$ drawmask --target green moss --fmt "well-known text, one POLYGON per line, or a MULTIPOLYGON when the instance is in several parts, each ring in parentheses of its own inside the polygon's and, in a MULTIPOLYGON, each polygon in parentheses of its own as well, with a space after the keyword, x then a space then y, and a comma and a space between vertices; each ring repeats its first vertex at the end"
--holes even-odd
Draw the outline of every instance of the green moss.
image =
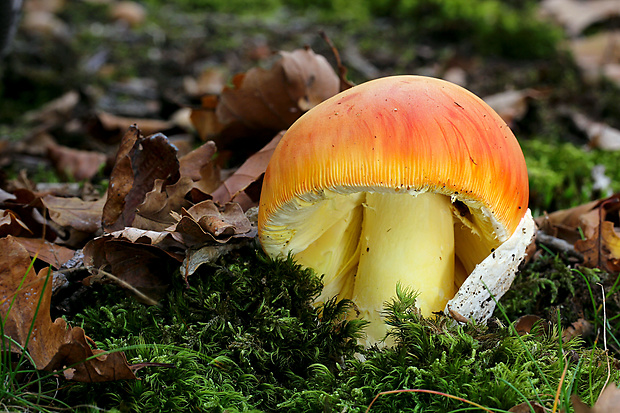
MULTIPOLYGON (((565 319, 573 321, 587 313, 594 320, 593 308, 597 309, 596 296, 601 296, 599 291, 592 292, 592 288, 599 282, 609 282, 613 281, 608 274, 597 269, 591 269, 583 267, 577 269, 562 256, 549 253, 545 253, 539 258, 528 264, 519 272, 511 288, 500 301, 510 319, 514 320, 522 315, 533 314, 543 317, 553 318, 557 315, 552 312, 559 310, 565 319)), ((501 315, 496 310, 496 315, 501 315)))
MULTIPOLYGON (((365 322, 347 321, 345 317, 352 304, 347 301, 328 301, 323 307, 314 307, 310 302, 321 290, 320 280, 311 271, 302 269, 291 260, 272 260, 253 250, 245 249, 220 260, 216 265, 205 265, 185 283, 178 278, 162 307, 145 307, 128 298, 120 298, 117 291, 110 287, 97 291, 74 322, 80 322, 102 349, 124 348, 130 363, 150 362, 167 363, 168 367, 146 367, 138 372, 139 381, 71 385, 61 390, 60 399, 124 411, 290 411, 363 412, 379 392, 402 389, 432 390, 464 398, 491 408, 507 409, 526 400, 539 400, 549 405, 549 394, 555 394, 563 370, 569 362, 563 395, 575 392, 588 402, 598 393, 607 375, 602 351, 585 349, 579 339, 560 345, 558 328, 550 332, 519 337, 509 328, 495 321, 491 326, 457 326, 445 317, 425 319, 416 311, 414 293, 397 289, 397 298, 385 307, 396 345, 392 348, 360 349, 355 342, 365 322), (565 351, 575 356, 565 361, 565 351)), ((381 396, 372 407, 375 412, 411 411, 416 412, 442 412, 468 407, 465 403, 440 395, 408 392, 381 396)), ((618 380, 618 372, 612 372, 612 380, 618 380)))
POLYGON ((82 323, 86 331, 95 331, 101 348, 112 349, 135 345, 140 347, 126 352, 132 362, 151 361, 174 364, 173 368, 149 368, 144 371, 141 382, 102 385, 101 391, 91 392, 91 386, 76 386, 71 393, 71 399, 108 407, 130 406, 131 411, 189 411, 191 406, 201 406, 206 410, 228 408, 246 410, 252 407, 271 410, 291 396, 298 385, 305 383, 309 366, 318 363, 334 370, 341 361, 359 350, 356 339, 365 323, 358 320, 348 321, 344 318, 351 305, 348 301, 330 301, 319 307, 312 306, 312 299, 322 290, 320 279, 309 270, 303 270, 290 259, 274 261, 252 250, 244 250, 243 256, 235 253, 215 266, 205 266, 190 278, 188 286, 179 279, 161 307, 144 307, 129 299, 115 300, 115 291, 98 292, 95 302, 109 305, 88 307, 74 321, 82 323))
POLYGON ((570 143, 559 144, 546 142, 539 140, 527 140, 521 142, 527 165, 530 183, 530 207, 535 215, 539 215, 545 211, 553 211, 579 205, 606 195, 594 190, 594 180, 592 176, 592 168, 596 165, 604 165, 605 173, 611 180, 610 189, 614 192, 620 191, 620 165, 617 161, 617 152, 597 150, 586 151, 570 143))

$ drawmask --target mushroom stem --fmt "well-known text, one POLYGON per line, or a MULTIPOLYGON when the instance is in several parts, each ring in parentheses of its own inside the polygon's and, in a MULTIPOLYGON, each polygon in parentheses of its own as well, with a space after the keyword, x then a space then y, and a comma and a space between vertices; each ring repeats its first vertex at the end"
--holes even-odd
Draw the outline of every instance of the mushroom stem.
POLYGON ((362 231, 360 241, 361 253, 352 297, 364 318, 371 322, 367 331, 369 344, 382 339, 388 328, 380 317, 385 303, 395 295, 395 286, 399 283, 418 292, 417 306, 425 316, 444 309, 446 304, 454 295, 456 291, 455 281, 454 224, 450 200, 447 196, 433 193, 423 193, 413 196, 402 194, 368 193, 366 198, 362 231))

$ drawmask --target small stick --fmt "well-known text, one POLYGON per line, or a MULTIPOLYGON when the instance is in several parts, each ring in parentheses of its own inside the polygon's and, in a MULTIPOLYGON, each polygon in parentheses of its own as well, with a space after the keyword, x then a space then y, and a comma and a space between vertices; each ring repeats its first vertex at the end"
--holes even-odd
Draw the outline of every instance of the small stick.
POLYGON ((536 235, 536 241, 549 247, 554 250, 566 253, 566 254, 577 258, 583 261, 584 257, 580 252, 576 251, 573 245, 568 242, 564 240, 547 234, 539 230, 536 235))
POLYGON ((157 301, 149 297, 140 291, 130 284, 123 280, 117 277, 112 274, 100 269, 94 269, 99 273, 105 276, 113 281, 123 288, 130 290, 134 294, 139 298, 149 305, 160 305, 157 301))

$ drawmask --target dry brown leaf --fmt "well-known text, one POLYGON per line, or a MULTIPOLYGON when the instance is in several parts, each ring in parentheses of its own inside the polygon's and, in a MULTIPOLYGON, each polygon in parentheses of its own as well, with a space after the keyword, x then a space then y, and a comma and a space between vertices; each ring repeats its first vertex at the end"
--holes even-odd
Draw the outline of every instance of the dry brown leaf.
POLYGON ((286 129, 306 111, 339 92, 339 78, 324 57, 315 54, 310 48, 278 53, 279 58, 269 70, 258 67, 252 69, 245 73, 234 76, 232 80, 233 87, 224 89, 219 97, 203 97, 203 108, 192 114, 192 120, 202 139, 213 137, 221 150, 236 149, 247 146, 251 152, 257 150, 278 131, 286 129), (243 145, 239 144, 239 140, 244 140, 243 145))
POLYGON ((63 176, 72 179, 80 181, 85 180, 89 180, 95 176, 106 162, 107 156, 103 153, 80 150, 54 144, 47 147, 48 151, 48 156, 57 172, 63 176))
POLYGON ((31 258, 37 257, 36 258, 52 266, 53 268, 58 269, 65 263, 74 257, 75 252, 74 250, 37 238, 32 238, 14 237, 14 240, 23 246, 28 252, 31 258))
POLYGON ((596 0, 590 1, 568 0, 543 0, 540 5, 542 11, 553 18, 565 27, 569 34, 573 36, 581 34, 585 29, 594 24, 616 17, 620 17, 620 0, 596 0))
POLYGON ((524 402, 509 409, 508 412, 519 413, 532 413, 532 408, 534 413, 546 413, 545 407, 536 402, 531 401, 529 402, 524 402))
POLYGON ((532 329, 535 326, 543 327, 544 331, 549 331, 549 325, 548 321, 538 316, 534 315, 523 315, 516 321, 515 326, 516 331, 521 335, 530 334, 532 329))
MULTIPOLYGON (((223 204, 227 202, 234 201, 236 196, 253 184, 261 185, 261 179, 265 172, 274 150, 284 134, 283 131, 278 134, 264 147, 258 152, 246 160, 237 171, 236 171, 227 179, 211 194, 216 202, 223 204)), ((258 195, 253 200, 253 205, 248 205, 245 209, 251 206, 255 206, 258 202, 258 195)), ((255 193, 260 193, 260 187, 255 193)))
POLYGON ((168 185, 164 187, 164 181, 159 179, 154 181, 154 189, 145 195, 144 202, 137 207, 135 218, 133 221, 132 226, 136 228, 157 231, 161 231, 174 224, 179 220, 171 212, 180 212, 182 208, 190 206, 190 202, 185 199, 185 195, 192 189, 193 185, 191 178, 187 177, 182 177, 174 184, 168 185))
POLYGON ((29 189, 24 189, 20 188, 13 191, 13 198, 4 200, 4 208, 13 212, 18 217, 21 222, 27 226, 33 237, 44 238, 49 241, 55 241, 57 237, 57 233, 41 212, 43 209, 43 205, 39 196, 29 189))
POLYGON ((73 111, 79 102, 80 96, 78 92, 74 90, 71 90, 59 97, 47 103, 37 110, 29 112, 25 114, 25 120, 31 123, 44 124, 48 128, 56 126, 66 122, 71 118, 73 111))
POLYGON ((209 194, 221 185, 220 174, 220 169, 215 165, 214 158, 217 151, 214 141, 209 141, 179 159, 181 177, 190 177, 194 182, 194 187, 205 194, 209 194))
POLYGON ((189 210, 184 211, 183 215, 177 224, 168 229, 176 240, 188 247, 194 247, 214 242, 223 244, 227 242, 232 238, 253 238, 256 234, 256 229, 250 222, 239 205, 236 203, 228 203, 222 207, 218 207, 213 201, 207 200, 192 206, 189 210))
POLYGON ((292 52, 279 52, 280 58, 268 71, 257 66, 244 74, 235 76, 233 80, 234 88, 224 88, 216 112, 222 123, 240 122, 252 129, 267 129, 276 131, 287 129, 301 114, 339 91, 339 79, 330 65, 324 57, 316 54, 310 49, 299 49, 292 52))
POLYGON ((596 209, 583 216, 587 218, 588 226, 583 230, 586 235, 586 240, 579 240, 575 242, 575 250, 583 254, 585 266, 600 268, 609 272, 616 272, 620 271, 620 235, 616 232, 613 221, 617 222, 620 208, 620 199, 617 194, 600 202, 596 209))
MULTIPOLYGON (((68 327, 63 319, 59 318, 53 323, 50 316, 51 288, 52 283, 47 269, 43 269, 36 275, 33 269, 28 270, 31 260, 27 251, 11 236, 0 239, 0 278, 0 315, 5 321, 3 333, 27 350, 36 368, 51 371, 61 370, 71 365, 71 369, 62 371, 67 379, 83 381, 104 381, 136 378, 121 352, 112 353, 96 359, 86 360, 93 352, 82 329, 78 327, 68 327), (21 283, 23 288, 17 290, 21 283)), ((15 353, 22 350, 6 340, 1 344, 15 353)))
POLYGON ((591 408, 581 401, 578 396, 574 395, 570 397, 574 407, 575 413, 616 413, 620 411, 620 390, 612 383, 605 388, 596 402, 591 408))
POLYGON ((546 214, 540 217, 536 218, 536 222, 539 228, 548 234, 567 241, 572 244, 581 239, 579 228, 585 229, 588 233, 585 237, 592 236, 592 231, 590 228, 592 218, 591 214, 594 210, 594 214, 598 215, 598 208, 603 200, 597 200, 568 209, 556 211, 550 214, 546 214))
POLYGON ((21 221, 17 215, 13 212, 9 210, 0 210, 0 238, 9 235, 18 236, 25 232, 32 234, 31 232, 25 223, 21 221))
POLYGON ((184 89, 187 94, 191 96, 215 95, 220 93, 223 89, 226 83, 227 77, 227 72, 224 68, 210 67, 200 73, 197 79, 193 77, 186 77, 183 82, 184 89))
POLYGON ((566 342, 576 337, 581 336, 585 337, 592 333, 594 329, 593 325, 589 322, 583 318, 579 318, 577 321, 573 322, 570 326, 563 330, 562 334, 562 338, 564 342, 566 342))
MULTIPOLYGON (((84 248, 84 264, 94 275, 84 282, 88 284, 105 280, 105 276, 100 276, 98 270, 102 269, 110 273, 152 299, 156 301, 163 297, 168 287, 172 273, 182 259, 182 256, 176 256, 163 250, 160 246, 148 245, 153 239, 148 236, 160 235, 159 241, 163 241, 167 234, 150 231, 131 229, 141 233, 133 242, 125 237, 130 231, 119 232, 92 240, 84 248)), ((175 241, 170 238, 170 243, 175 241)))
POLYGON ((103 228, 108 232, 113 232, 132 225, 136 215, 137 207, 144 202, 146 194, 154 189, 155 180, 162 179, 168 184, 176 183, 179 178, 179 163, 176 156, 176 149, 163 134, 158 133, 144 138, 137 127, 131 126, 125 135, 118 152, 113 170, 111 174, 106 203, 103 210, 102 220, 103 228))
POLYGON ((94 201, 83 201, 82 199, 73 197, 69 198, 58 197, 50 195, 46 195, 41 200, 48 211, 51 219, 60 226, 65 227, 69 227, 86 233, 93 234, 101 229, 101 217, 106 199, 104 198, 94 201))
POLYGON ((99 112, 97 115, 102 126, 109 131, 115 131, 120 133, 126 130, 135 124, 139 129, 142 134, 146 136, 170 129, 174 126, 172 122, 166 120, 123 117, 104 112, 99 112))
POLYGON ((214 95, 206 95, 201 98, 201 108, 192 109, 190 119, 200 138, 204 141, 213 137, 221 132, 225 126, 222 122, 220 122, 216 114, 216 110, 219 102, 218 96, 214 95))

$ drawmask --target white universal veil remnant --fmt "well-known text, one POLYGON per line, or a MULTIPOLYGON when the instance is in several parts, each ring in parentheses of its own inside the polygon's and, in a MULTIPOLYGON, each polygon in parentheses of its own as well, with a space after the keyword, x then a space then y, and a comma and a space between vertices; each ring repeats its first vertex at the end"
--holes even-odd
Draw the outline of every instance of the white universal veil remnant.
POLYGON ((325 288, 318 301, 337 295, 354 301, 363 317, 370 321, 367 344, 377 343, 388 330, 382 318, 383 303, 393 298, 398 283, 419 293, 417 305, 425 317, 439 311, 481 322, 489 318, 495 306, 491 294, 499 299, 508 289, 535 233, 535 225, 527 206, 529 193, 526 165, 518 142, 504 121, 481 99, 459 86, 439 79, 417 76, 395 76, 370 81, 334 96, 309 111, 290 127, 276 149, 265 174, 259 209, 259 238, 265 252, 271 256, 285 256, 291 251, 298 262, 324 275, 325 288))

